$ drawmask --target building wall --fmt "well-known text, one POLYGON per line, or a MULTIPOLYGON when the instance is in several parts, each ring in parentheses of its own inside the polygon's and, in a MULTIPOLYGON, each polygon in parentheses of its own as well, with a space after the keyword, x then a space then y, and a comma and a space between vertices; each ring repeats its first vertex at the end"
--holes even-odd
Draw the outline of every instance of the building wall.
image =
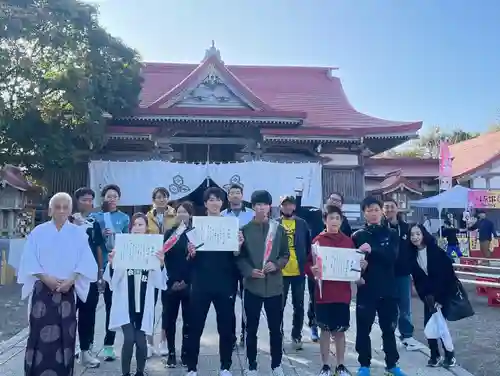
POLYGON ((492 168, 481 171, 475 173, 473 178, 471 182, 471 188, 480 189, 486 189, 487 188, 486 178, 480 176, 483 174, 497 174, 497 176, 489 177, 490 183, 489 181, 489 189, 500 189, 500 161, 493 162, 492 168))

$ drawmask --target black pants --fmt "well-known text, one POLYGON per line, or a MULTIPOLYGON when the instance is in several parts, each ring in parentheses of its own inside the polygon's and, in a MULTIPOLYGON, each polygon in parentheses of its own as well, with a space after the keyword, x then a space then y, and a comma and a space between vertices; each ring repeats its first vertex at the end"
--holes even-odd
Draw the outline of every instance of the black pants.
POLYGON ((308 277, 307 280, 307 284, 309 295, 309 301, 307 314, 308 318, 308 326, 311 327, 316 326, 316 311, 315 313, 316 301, 315 295, 316 281, 312 278, 308 277))
MULTIPOLYGON (((243 280, 241 279, 240 278, 238 283, 239 287, 234 295, 234 299, 233 301, 235 306, 237 303, 237 296, 241 297, 240 298, 243 306, 243 280)), ((232 322, 233 336, 233 343, 237 343, 236 324, 236 311, 237 310, 233 309, 233 318, 232 322)), ((241 337, 244 337, 245 333, 246 324, 245 323, 245 316, 244 309, 242 309, 241 326, 241 337)))
MULTIPOLYGON (((437 339, 428 339, 428 344, 432 358, 436 359, 440 357, 440 352, 439 348, 438 341, 437 339)), ((427 323, 431 317, 433 313, 424 302, 424 328, 427 323)), ((442 339, 441 341, 445 354, 445 356, 448 360, 454 356, 454 352, 448 352, 444 346, 442 339)))
POLYGON ((191 293, 190 300, 189 319, 188 321, 189 327, 187 363, 188 372, 197 370, 197 366, 200 348, 200 341, 205 325, 206 319, 212 302, 216 312, 217 327, 219 335, 219 349, 221 370, 230 370, 232 363, 233 335, 233 331, 231 323, 234 316, 234 298, 232 293, 224 293, 201 291, 193 289, 191 293))
POLYGON ((136 328, 131 324, 122 325, 123 338, 124 336, 121 354, 122 372, 123 375, 129 375, 134 346, 135 344, 136 353, 135 355, 138 372, 143 372, 145 367, 147 356, 147 341, 145 333, 141 330, 136 328))
POLYGON ((389 369, 395 367, 399 359, 394 331, 397 325, 398 311, 397 300, 390 298, 381 298, 375 300, 357 301, 356 312, 356 323, 357 327, 356 338, 356 350, 358 354, 358 361, 362 367, 369 367, 370 365, 372 356, 370 335, 376 315, 378 315, 379 325, 382 332, 383 347, 385 354, 386 367, 389 369))
POLYGON ((113 346, 115 341, 116 332, 115 331, 111 331, 107 328, 109 328, 110 315, 112 302, 112 292, 109 287, 108 283, 106 283, 104 292, 103 294, 104 298, 106 315, 105 319, 105 323, 106 327, 105 328, 106 332, 104 340, 104 346, 113 346))
POLYGON ((305 276, 295 276, 289 277, 285 276, 283 279, 283 284, 284 288, 283 293, 283 310, 286 305, 289 290, 291 290, 293 311, 292 327, 292 331, 291 335, 293 340, 301 340, 302 336, 302 332, 304 317, 304 304, 305 282, 305 276))
POLYGON ((182 333, 183 339, 181 347, 181 353, 183 357, 185 356, 188 336, 188 325, 189 301, 190 295, 189 287, 179 291, 172 291, 168 290, 163 294, 162 290, 162 302, 163 306, 162 319, 162 327, 165 331, 169 354, 175 354, 175 344, 176 324, 180 307, 182 307, 182 321, 183 319, 182 333))
POLYGON ((78 311, 78 330, 80 346, 80 351, 88 351, 94 340, 96 313, 99 297, 99 293, 97 283, 91 283, 88 295, 86 302, 84 302, 78 298, 76 307, 78 311))
POLYGON ((283 297, 280 295, 272 297, 263 298, 245 290, 244 293, 244 306, 247 326, 246 328, 247 334, 246 343, 248 364, 250 370, 257 370, 257 336, 262 307, 263 305, 266 314, 270 338, 271 369, 273 369, 281 365, 282 357, 282 334, 281 329, 282 317, 282 303, 283 297))

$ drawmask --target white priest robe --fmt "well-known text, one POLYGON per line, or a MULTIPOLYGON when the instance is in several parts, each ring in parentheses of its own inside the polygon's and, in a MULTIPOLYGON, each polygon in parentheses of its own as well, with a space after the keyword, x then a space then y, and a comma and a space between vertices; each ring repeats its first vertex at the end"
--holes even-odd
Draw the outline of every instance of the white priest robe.
POLYGON ((45 274, 63 280, 70 278, 76 274, 75 291, 79 298, 85 302, 89 293, 90 283, 97 281, 98 267, 89 245, 87 234, 77 226, 68 221, 58 230, 53 221, 49 221, 35 227, 28 236, 21 258, 17 280, 19 284, 23 284, 22 291, 22 300, 32 295, 34 285, 37 280, 36 274, 45 274))
MULTIPOLYGON (((122 326, 130 323, 129 300, 129 287, 128 270, 124 269, 114 269, 111 276, 111 267, 108 263, 103 278, 108 282, 110 289, 113 293, 112 298, 112 302, 110 314, 110 320, 108 330, 115 331, 119 330, 122 326)), ((155 289, 163 290, 167 290, 167 282, 168 278, 166 272, 166 267, 161 270, 150 270, 148 273, 144 303, 144 310, 141 325, 141 329, 145 334, 149 336, 153 335, 154 327, 155 304, 154 295, 155 289)), ((136 286, 130 286, 130 288, 136 288, 136 286)))

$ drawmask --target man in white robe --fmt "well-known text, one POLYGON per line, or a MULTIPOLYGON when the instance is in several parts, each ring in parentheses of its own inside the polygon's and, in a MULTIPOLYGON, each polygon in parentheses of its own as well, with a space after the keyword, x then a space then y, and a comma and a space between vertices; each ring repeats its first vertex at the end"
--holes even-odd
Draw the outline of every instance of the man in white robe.
POLYGON ((73 376, 76 329, 76 296, 86 302, 91 282, 96 282, 98 268, 89 246, 86 234, 75 225, 69 222, 68 218, 72 210, 72 198, 66 193, 56 193, 49 202, 49 214, 53 220, 36 226, 28 237, 21 259, 18 275, 18 283, 22 284, 22 299, 29 297, 29 315, 30 331, 26 347, 25 376, 39 376, 47 374, 62 376, 73 376))

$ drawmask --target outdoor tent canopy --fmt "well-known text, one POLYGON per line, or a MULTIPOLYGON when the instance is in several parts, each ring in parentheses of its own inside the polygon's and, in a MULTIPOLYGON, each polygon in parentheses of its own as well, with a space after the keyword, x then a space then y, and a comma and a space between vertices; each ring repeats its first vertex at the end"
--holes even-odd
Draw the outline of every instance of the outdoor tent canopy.
POLYGON ((432 208, 436 208, 440 211, 443 209, 467 209, 468 205, 468 193, 471 189, 458 185, 456 185, 449 190, 441 193, 435 196, 419 200, 414 201, 410 201, 410 206, 417 207, 432 208))

